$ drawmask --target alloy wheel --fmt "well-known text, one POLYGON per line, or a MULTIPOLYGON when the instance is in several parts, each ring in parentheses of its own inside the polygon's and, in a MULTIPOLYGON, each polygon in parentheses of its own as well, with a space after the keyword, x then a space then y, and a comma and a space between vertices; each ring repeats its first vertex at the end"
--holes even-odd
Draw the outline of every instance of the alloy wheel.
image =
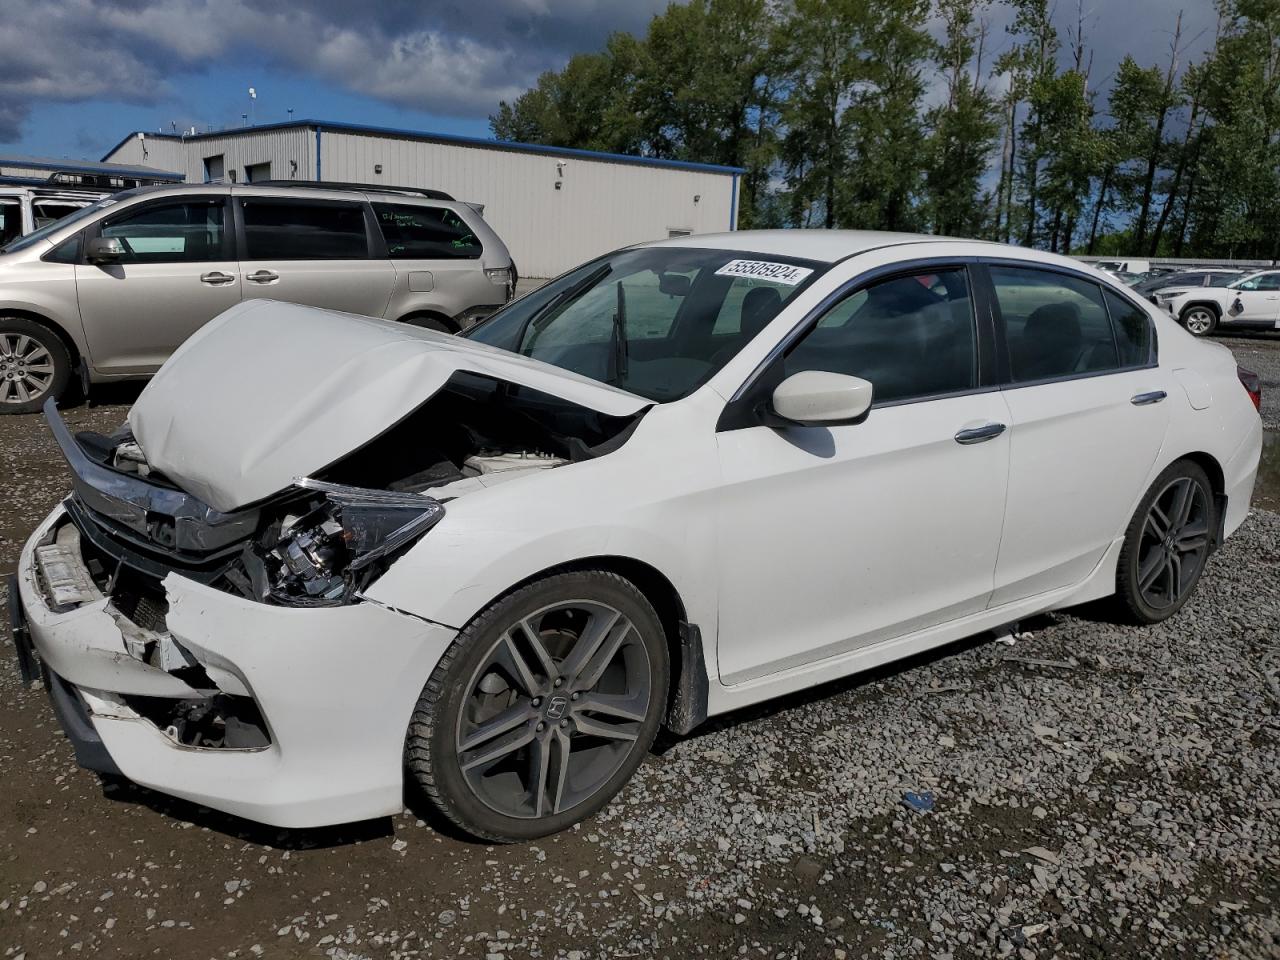
POLYGON ((469 789, 482 803, 501 815, 526 819, 557 815, 585 802, 601 789, 627 760, 640 733, 651 699, 651 669, 645 645, 631 621, 612 606, 595 601, 570 600, 547 606, 511 625, 490 648, 468 681, 455 732, 458 766, 469 789))
POLYGON ((0 334, 0 403, 19 404, 37 400, 49 391, 55 375, 54 361, 50 351, 38 340, 26 334, 8 332, 0 334))
POLYGON ((1198 336, 1206 335, 1212 329, 1214 322, 1214 315, 1207 308, 1194 308, 1186 314, 1184 322, 1187 330, 1198 336))
POLYGON ((1209 553, 1211 512, 1209 497, 1204 487, 1193 478, 1184 476, 1173 479, 1153 501, 1146 517, 1138 547, 1137 585, 1144 601, 1157 611, 1176 605, 1195 584, 1209 553))

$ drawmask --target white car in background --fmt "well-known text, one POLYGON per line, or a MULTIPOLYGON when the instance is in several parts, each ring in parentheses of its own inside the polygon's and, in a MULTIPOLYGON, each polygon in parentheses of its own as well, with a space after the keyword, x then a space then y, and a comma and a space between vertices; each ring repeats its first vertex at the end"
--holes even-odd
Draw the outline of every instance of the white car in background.
POLYGON ((29 674, 38 660, 81 764, 253 820, 295 828, 392 814, 403 808, 406 777, 463 830, 506 842, 560 831, 601 809, 635 771, 662 725, 683 735, 709 717, 915 654, 1044 611, 1111 596, 1131 620, 1156 623, 1186 604, 1212 552, 1245 520, 1260 456, 1259 386, 1222 345, 1199 342, 1125 288, 1063 257, 985 243, 863 232, 769 231, 683 237, 611 253, 542 286, 460 338, 390 322, 263 300, 241 303, 193 334, 147 387, 115 435, 71 434, 49 402, 45 413, 73 472, 74 491, 30 536, 15 579, 16 643, 29 674))
POLYGON ((1195 336, 1207 336, 1219 328, 1280 330, 1280 270, 1265 270, 1246 275, 1223 286, 1209 287, 1173 287, 1155 292, 1158 305, 1180 320, 1184 327, 1195 336))

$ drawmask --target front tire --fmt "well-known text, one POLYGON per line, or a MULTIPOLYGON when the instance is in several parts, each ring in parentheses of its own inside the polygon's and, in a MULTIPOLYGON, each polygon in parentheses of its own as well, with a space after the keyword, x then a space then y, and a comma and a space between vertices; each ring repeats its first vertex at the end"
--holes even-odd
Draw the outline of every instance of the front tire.
POLYGON ((1185 328, 1195 336, 1200 337, 1208 336, 1214 332, 1218 324, 1219 317, 1216 311, 1211 307, 1200 304, 1194 304, 1184 309, 1180 315, 1180 319, 1185 328))
POLYGON ((1127 530, 1117 566, 1117 598, 1125 618, 1140 624, 1152 624, 1165 620, 1180 610, 1194 592, 1208 559, 1217 527, 1216 505, 1208 476, 1200 466, 1189 460, 1180 460, 1169 466, 1157 478, 1141 501, 1127 530))
POLYGON ((437 665, 421 695, 408 732, 405 751, 409 771, 438 810, 465 832, 489 841, 510 842, 533 839, 563 830, 599 811, 629 779, 652 745, 665 710, 671 670, 663 626, 649 602, 631 582, 605 570, 589 570, 550 575, 496 600, 465 627, 437 665))
POLYGON ((38 412, 49 397, 59 398, 64 392, 71 378, 71 364, 66 347, 56 333, 47 327, 23 317, 0 316, 0 414, 22 414, 38 412))

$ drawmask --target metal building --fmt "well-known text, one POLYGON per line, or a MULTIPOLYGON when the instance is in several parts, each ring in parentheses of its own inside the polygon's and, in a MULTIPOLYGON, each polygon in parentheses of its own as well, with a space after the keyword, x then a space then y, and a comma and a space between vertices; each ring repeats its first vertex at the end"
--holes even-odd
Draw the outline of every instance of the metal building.
POLYGON ((188 182, 294 179, 426 187, 443 190, 459 200, 482 204, 485 218, 509 246, 522 277, 552 277, 605 251, 639 242, 685 234, 726 231, 736 227, 740 168, 313 120, 302 120, 191 135, 132 133, 106 154, 103 160, 156 166, 184 172, 188 182))

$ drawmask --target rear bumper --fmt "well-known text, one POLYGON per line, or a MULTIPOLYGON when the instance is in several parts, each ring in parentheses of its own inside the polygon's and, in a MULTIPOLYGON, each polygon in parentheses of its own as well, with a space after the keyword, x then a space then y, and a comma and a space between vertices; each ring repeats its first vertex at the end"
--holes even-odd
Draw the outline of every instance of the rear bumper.
POLYGON ((397 813, 403 806, 403 744, 412 711, 425 681, 456 631, 370 603, 317 609, 275 607, 249 601, 171 574, 162 582, 168 603, 167 634, 197 661, 206 678, 200 688, 189 685, 182 671, 169 672, 137 657, 138 644, 125 642, 136 628, 105 598, 59 613, 44 600, 33 552, 67 516, 60 507, 40 526, 22 551, 16 582, 15 608, 43 665, 57 713, 83 767, 120 774, 140 784, 248 819, 284 827, 310 827, 397 813), (209 697, 209 681, 224 694, 252 698, 264 718, 271 742, 263 748, 195 747, 183 743, 132 708, 127 699, 136 696, 193 700, 209 697))

